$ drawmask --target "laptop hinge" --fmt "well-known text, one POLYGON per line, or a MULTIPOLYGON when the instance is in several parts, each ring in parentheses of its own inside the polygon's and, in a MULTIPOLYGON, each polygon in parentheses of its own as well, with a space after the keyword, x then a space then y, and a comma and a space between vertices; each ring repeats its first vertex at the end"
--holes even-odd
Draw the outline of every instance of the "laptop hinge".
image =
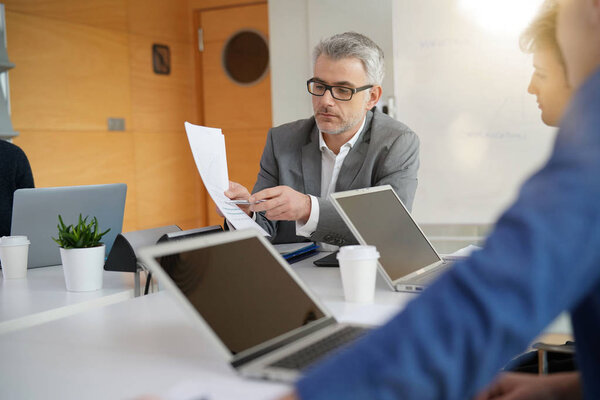
POLYGON ((251 352, 251 354, 246 355, 232 361, 231 360, 231 365, 236 368, 247 363, 288 344, 296 341, 301 338, 309 335, 315 332, 338 322, 332 316, 316 322, 310 326, 303 329, 296 333, 286 337, 261 349, 251 352))

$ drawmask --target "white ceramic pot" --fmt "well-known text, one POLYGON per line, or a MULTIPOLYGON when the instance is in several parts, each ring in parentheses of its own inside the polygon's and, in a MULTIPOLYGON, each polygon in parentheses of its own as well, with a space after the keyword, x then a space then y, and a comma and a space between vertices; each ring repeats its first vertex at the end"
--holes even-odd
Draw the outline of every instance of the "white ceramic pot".
POLYGON ((96 247, 67 249, 60 248, 61 257, 66 285, 67 290, 76 292, 87 291, 94 291, 102 288, 103 276, 103 270, 105 258, 105 245, 96 247))

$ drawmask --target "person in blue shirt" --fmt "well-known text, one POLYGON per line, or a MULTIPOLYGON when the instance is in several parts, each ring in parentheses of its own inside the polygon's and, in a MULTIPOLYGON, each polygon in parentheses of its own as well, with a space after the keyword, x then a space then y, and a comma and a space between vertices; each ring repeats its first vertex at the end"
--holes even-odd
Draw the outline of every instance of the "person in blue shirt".
MULTIPOLYGON (((537 102, 541 112, 541 117, 544 123, 550 126, 558 126, 573 91, 567 81, 564 60, 556 39, 556 18, 558 10, 558 3, 553 0, 546 0, 542 6, 540 12, 521 36, 520 41, 521 49, 525 52, 533 54, 534 71, 527 91, 536 96, 537 102)), ((539 376, 528 373, 517 373, 509 372, 501 374, 495 382, 479 394, 476 400, 530 400, 556 398, 571 398, 580 397, 579 381, 580 377, 578 371, 564 373, 555 373, 548 376, 539 376)))
POLYGON ((295 385, 295 392, 288 398, 318 399, 467 399, 477 394, 512 356, 524 350, 531 340, 562 311, 569 310, 572 316, 581 381, 567 396, 576 395, 579 389, 585 398, 600 399, 600 258, 600 0, 559 0, 557 38, 566 63, 568 80, 574 94, 562 119, 552 154, 547 164, 524 184, 514 204, 500 217, 482 249, 465 261, 459 262, 387 324, 375 330, 352 346, 309 370, 295 385))

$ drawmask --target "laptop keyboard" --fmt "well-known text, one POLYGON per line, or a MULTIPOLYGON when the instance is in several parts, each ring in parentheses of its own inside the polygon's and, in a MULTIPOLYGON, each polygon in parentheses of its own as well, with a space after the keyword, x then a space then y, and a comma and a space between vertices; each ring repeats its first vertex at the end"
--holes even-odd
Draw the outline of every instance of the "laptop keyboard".
POLYGON ((319 359, 323 357, 330 352, 342 346, 355 340, 366 332, 368 328, 352 326, 347 326, 320 340, 289 355, 270 365, 270 366, 275 367, 294 370, 302 370, 319 359))

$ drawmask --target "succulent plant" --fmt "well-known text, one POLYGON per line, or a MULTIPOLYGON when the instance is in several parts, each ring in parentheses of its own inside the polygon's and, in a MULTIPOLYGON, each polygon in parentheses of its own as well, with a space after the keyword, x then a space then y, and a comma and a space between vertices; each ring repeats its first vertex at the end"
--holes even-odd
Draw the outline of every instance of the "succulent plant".
POLYGON ((89 223, 87 222, 89 215, 82 219, 82 215, 80 213, 77 225, 66 225, 63 221, 62 216, 58 215, 59 224, 57 225, 58 231, 58 238, 51 237, 59 246, 65 249, 78 248, 85 248, 96 247, 102 245, 101 238, 111 230, 109 229, 104 232, 99 233, 97 217, 94 217, 89 223))

